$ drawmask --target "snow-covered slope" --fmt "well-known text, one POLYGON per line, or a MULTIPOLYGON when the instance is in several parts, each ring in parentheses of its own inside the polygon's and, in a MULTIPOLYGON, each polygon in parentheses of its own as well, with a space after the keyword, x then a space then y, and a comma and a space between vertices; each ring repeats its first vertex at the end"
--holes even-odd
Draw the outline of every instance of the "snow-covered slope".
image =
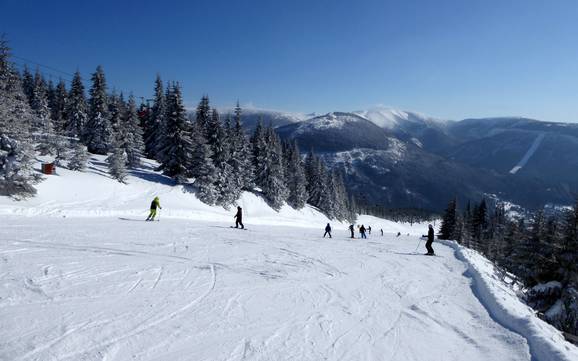
MULTIPOLYGON (((419 241, 416 237, 387 233, 382 237, 375 226, 368 240, 350 239, 344 227, 335 227, 332 239, 322 238, 322 229, 253 225, 246 231, 230 229, 227 224, 167 218, 153 223, 124 221, 109 217, 93 218, 5 217, 0 232, 0 252, 3 266, 0 276, 0 359, 5 360, 316 360, 473 360, 576 360, 576 349, 563 341, 557 333, 538 319, 526 320, 537 325, 530 339, 510 322, 522 304, 510 295, 502 310, 508 317, 496 318, 495 310, 487 298, 479 299, 469 273, 471 265, 455 257, 453 248, 434 244, 438 257, 426 257, 414 252, 419 241)), ((503 297, 498 293, 489 297, 503 297)))
MULTIPOLYGON (((180 185, 175 185, 171 179, 154 171, 155 163, 147 160, 144 168, 131 172, 126 184, 122 184, 108 177, 103 156, 92 156, 89 167, 86 172, 72 172, 60 167, 55 175, 51 175, 38 185, 38 196, 24 201, 17 201, 4 197, 0 197, 0 215, 20 215, 33 216, 40 215, 90 217, 97 216, 112 216, 133 217, 143 219, 147 216, 150 203, 155 196, 159 196, 163 209, 159 211, 161 217, 168 217, 212 221, 230 221, 235 213, 233 209, 227 210, 221 207, 211 207, 199 201, 191 190, 180 185)), ((321 225, 329 219, 310 206, 298 211, 286 205, 278 212, 270 208, 262 198, 256 194, 245 192, 237 203, 244 209, 244 221, 249 224, 281 224, 299 226, 310 226, 316 222, 321 225)))
POLYGON ((240 204, 245 208, 247 230, 229 229, 233 212, 199 203, 193 194, 148 168, 134 173, 123 186, 103 175, 102 158, 94 156, 86 173, 62 171, 40 184, 38 197, 20 203, 0 197, 0 325, 0 360, 337 360, 512 360, 569 361, 578 359, 578 349, 564 341, 556 330, 542 322, 492 275, 493 269, 481 256, 474 257, 454 244, 434 244, 438 257, 421 256, 423 244, 417 236, 426 230, 426 225, 403 225, 369 216, 361 216, 357 222, 374 229, 368 240, 351 239, 346 225, 333 222, 333 239, 321 237, 327 219, 312 208, 298 211, 285 207, 279 213, 267 207, 257 195, 245 194, 240 204), (163 208, 160 222, 143 222, 152 196, 159 194, 163 208))

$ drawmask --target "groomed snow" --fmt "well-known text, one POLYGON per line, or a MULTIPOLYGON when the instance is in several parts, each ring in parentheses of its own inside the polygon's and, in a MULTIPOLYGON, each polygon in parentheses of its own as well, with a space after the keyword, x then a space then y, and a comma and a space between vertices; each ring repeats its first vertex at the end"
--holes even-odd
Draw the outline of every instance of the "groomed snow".
POLYGON ((496 323, 471 291, 469 278, 463 276, 466 266, 454 257, 452 248, 438 245, 439 258, 413 254, 418 241, 415 236, 379 236, 375 230, 368 240, 348 239, 345 227, 336 227, 333 239, 322 239, 323 223, 318 229, 252 225, 245 231, 228 228, 230 223, 212 223, 165 218, 159 222, 125 221, 114 218, 9 217, 0 231, 2 286, 0 290, 0 359, 11 360, 389 360, 517 360, 530 360, 526 340, 496 323))
POLYGON ((126 186, 104 176, 102 158, 93 157, 88 173, 61 171, 40 184, 38 197, 21 202, 0 198, 0 213, 3 218, 0 236, 0 360, 440 360, 578 360, 576 348, 563 341, 558 331, 531 315, 531 311, 491 276, 493 269, 482 257, 476 258, 454 244, 433 244, 439 257, 423 257, 423 245, 418 236, 425 232, 426 225, 403 225, 364 215, 357 221, 373 228, 368 240, 348 239, 347 225, 333 222, 333 239, 321 238, 327 219, 313 208, 297 211, 287 207, 275 213, 256 195, 246 193, 241 201, 248 230, 231 229, 234 211, 203 205, 191 193, 146 167, 129 178, 126 186), (159 194, 163 208, 160 222, 142 222, 151 199, 159 194))

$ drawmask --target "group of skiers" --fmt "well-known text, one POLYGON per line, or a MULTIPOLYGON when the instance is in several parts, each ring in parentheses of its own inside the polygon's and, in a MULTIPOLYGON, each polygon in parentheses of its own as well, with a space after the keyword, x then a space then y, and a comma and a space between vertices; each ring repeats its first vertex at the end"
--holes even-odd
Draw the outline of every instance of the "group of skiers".
MULTIPOLYGON (((427 241, 425 246, 427 251, 426 255, 435 255, 432 245, 435 237, 433 225, 432 227, 431 223, 428 227, 428 234, 421 237, 427 237, 427 241)), ((154 221, 154 219, 157 214, 157 209, 163 209, 160 205, 160 200, 158 196, 156 196, 151 203, 149 216, 147 217, 146 221, 154 221)), ((242 222, 243 215, 242 208, 239 206, 236 213, 233 218, 235 219, 235 228, 239 228, 244 229, 244 225, 242 222)), ((362 223, 358 228, 360 234, 360 238, 367 239, 366 231, 371 235, 371 226, 365 227, 362 223)), ((331 232, 332 230, 330 223, 327 223, 323 237, 329 236, 329 238, 332 238, 331 232)), ((355 229, 353 223, 348 227, 351 234, 351 238, 355 238, 354 229, 355 229)), ((383 229, 379 229, 382 237, 384 234, 383 229)), ((397 237, 401 234, 398 232, 397 237)))
MULTIPOLYGON (((358 229, 360 234, 360 238, 368 239, 367 238, 366 231, 370 236, 371 234, 371 230, 372 230, 371 226, 369 226, 366 228, 363 224, 359 226, 358 225, 358 229)), ((349 227, 350 232, 351 234, 350 238, 355 238, 355 235, 354 226, 352 223, 349 227)), ((381 235, 382 237, 383 235, 383 229, 380 229, 381 235)))

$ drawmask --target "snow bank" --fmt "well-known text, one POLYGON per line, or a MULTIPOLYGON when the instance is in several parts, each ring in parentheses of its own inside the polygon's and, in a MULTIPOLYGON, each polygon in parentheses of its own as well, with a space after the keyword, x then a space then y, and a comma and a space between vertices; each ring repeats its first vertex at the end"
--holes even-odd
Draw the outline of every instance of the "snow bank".
POLYGON ((465 274, 472 278, 472 289, 494 319, 503 326, 521 335, 527 339, 533 359, 541 361, 578 361, 578 348, 565 341, 560 331, 536 317, 533 310, 528 306, 521 302, 513 290, 501 281, 497 275, 494 265, 488 260, 477 252, 466 248, 453 241, 446 241, 440 240, 439 242, 454 249, 457 258, 463 261, 469 266, 465 274))

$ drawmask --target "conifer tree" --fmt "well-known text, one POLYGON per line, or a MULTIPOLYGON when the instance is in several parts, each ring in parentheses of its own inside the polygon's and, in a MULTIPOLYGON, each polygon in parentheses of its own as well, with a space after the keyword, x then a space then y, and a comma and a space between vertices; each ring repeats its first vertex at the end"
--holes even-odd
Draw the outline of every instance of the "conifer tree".
POLYGON ((186 183, 189 175, 192 160, 191 155, 193 151, 193 143, 191 137, 191 126, 188 121, 186 111, 182 102, 181 90, 179 86, 174 84, 168 92, 167 101, 166 130, 161 151, 164 155, 162 160, 161 169, 169 176, 173 178, 179 183, 186 183))
POLYGON ((152 107, 148 125, 145 128, 144 138, 145 144, 145 150, 148 157, 155 160, 161 161, 161 156, 159 151, 162 147, 162 138, 164 134, 164 128, 166 113, 166 102, 163 83, 159 75, 157 75, 155 82, 153 106, 152 107))
POLYGON ((87 118, 87 106, 84 91, 84 86, 79 72, 77 71, 74 75, 72 82, 71 87, 66 103, 66 115, 67 121, 65 126, 66 132, 69 136, 76 137, 84 141, 83 133, 87 118))
POLYGON ((254 173, 254 177, 255 185, 262 188, 266 180, 268 170, 267 169, 267 148, 268 146, 266 137, 266 133, 261 120, 260 119, 254 131, 254 133, 251 139, 253 157, 254 173))
POLYGON ((50 116, 50 110, 48 104, 47 84, 39 70, 37 70, 34 79, 34 85, 33 89, 32 102, 31 106, 35 113, 38 122, 35 124, 35 128, 40 131, 47 134, 52 133, 53 130, 52 123, 50 116))
POLYGON ((144 151, 144 146, 142 130, 139 124, 139 120, 134 97, 130 95, 124 115, 122 119, 122 127, 124 130, 125 137, 124 138, 123 147, 127 156, 127 163, 128 167, 134 169, 141 165, 141 158, 144 151))
POLYGON ((47 81, 46 91, 48 103, 48 107, 50 112, 51 119, 52 117, 52 110, 55 103, 55 96, 56 90, 53 82, 51 78, 50 78, 48 82, 47 81))
POLYGON ((306 187, 307 181, 303 164, 297 143, 294 142, 287 147, 287 170, 286 174, 287 178, 287 187, 289 192, 287 201, 289 205, 296 209, 300 209, 304 207, 307 201, 308 195, 306 187))
POLYGON ((68 169, 76 171, 82 171, 86 168, 88 157, 88 153, 86 147, 82 143, 78 142, 74 146, 73 154, 68 163, 68 169))
POLYGON ((332 173, 335 198, 335 203, 334 207, 335 211, 335 215, 337 219, 344 220, 350 218, 350 212, 348 208, 348 199, 347 192, 343 178, 342 173, 335 168, 332 173))
POLYGON ((108 97, 106 91, 106 82, 104 72, 102 67, 98 66, 95 73, 92 76, 92 85, 89 94, 90 94, 88 119, 85 126, 84 135, 85 141, 89 152, 97 154, 106 154, 109 149, 112 135, 112 129, 110 123, 110 115, 108 109, 108 97))
POLYGON ((218 195, 216 203, 226 207, 233 204, 237 199, 238 193, 236 190, 236 186, 233 175, 233 171, 231 165, 231 143, 229 138, 230 126, 230 122, 224 129, 221 123, 217 110, 213 108, 212 116, 208 126, 209 140, 209 144, 211 148, 213 164, 215 168, 214 185, 218 195))
MULTIPOLYGON (((122 129, 123 123, 123 119, 125 111, 122 106, 120 96, 116 94, 116 90, 112 90, 114 91, 108 96, 108 107, 109 121, 111 129, 111 133, 115 135, 119 133, 125 131, 122 129)), ((120 138, 123 140, 124 132, 120 138)))
POLYGON ((27 98, 22 89, 22 84, 19 76, 10 60, 10 49, 4 37, 0 35, 0 195, 16 197, 31 195, 35 193, 33 185, 37 179, 34 175, 32 166, 33 156, 31 147, 28 139, 30 126, 35 118, 28 102, 27 98))
POLYGON ((263 169, 262 190, 265 197, 274 209, 279 209, 287 199, 288 192, 285 182, 285 177, 283 163, 282 145, 280 139, 271 126, 269 126, 265 132, 265 142, 267 145, 264 157, 265 165, 263 169))
POLYGON ((446 240, 451 239, 452 236, 455 235, 456 220, 457 212, 457 200, 454 198, 448 205, 445 211, 440 228, 440 233, 439 238, 446 240))
POLYGON ((202 135, 206 140, 209 136, 208 131, 208 125, 212 116, 211 109, 209 102, 209 99, 207 95, 204 95, 201 100, 197 107, 196 114, 196 121, 198 130, 202 132, 202 135))
POLYGON ((570 287, 578 287, 578 200, 573 208, 564 212, 562 227, 562 235, 559 244, 559 250, 556 257, 561 269, 563 282, 570 287))
POLYGON ((34 96, 34 85, 35 87, 34 77, 30 71, 27 65, 25 65, 24 68, 22 76, 22 90, 26 96, 26 100, 31 107, 33 102, 34 96))
POLYGON ((51 115, 52 121, 55 129, 58 134, 65 134, 65 127, 68 121, 67 119, 66 108, 67 98, 68 96, 65 83, 61 78, 53 92, 51 104, 50 103, 51 115))
POLYGON ((122 183, 126 182, 127 173, 126 166, 127 158, 126 154, 124 150, 121 146, 121 140, 116 135, 112 145, 111 153, 106 160, 108 165, 109 173, 113 179, 115 179, 122 183))
POLYGON ((231 157, 230 161, 238 195, 236 198, 237 200, 242 190, 251 190, 254 186, 254 168, 252 160, 252 155, 251 148, 241 123, 241 109, 237 101, 237 105, 234 112, 234 120, 235 124, 229 137, 231 144, 231 157))
POLYGON ((309 195, 308 203, 309 203, 319 208, 323 211, 331 213, 332 202, 331 198, 331 194, 328 188, 329 181, 328 180, 328 173, 324 162, 310 151, 305 162, 305 172, 307 180, 307 191, 309 195))
POLYGON ((332 193, 330 187, 332 187, 332 181, 330 175, 324 162, 321 158, 317 157, 316 160, 316 172, 319 182, 313 184, 314 194, 317 194, 318 198, 317 203, 314 205, 321 209, 324 212, 331 218, 335 217, 333 206, 333 200, 332 193))

